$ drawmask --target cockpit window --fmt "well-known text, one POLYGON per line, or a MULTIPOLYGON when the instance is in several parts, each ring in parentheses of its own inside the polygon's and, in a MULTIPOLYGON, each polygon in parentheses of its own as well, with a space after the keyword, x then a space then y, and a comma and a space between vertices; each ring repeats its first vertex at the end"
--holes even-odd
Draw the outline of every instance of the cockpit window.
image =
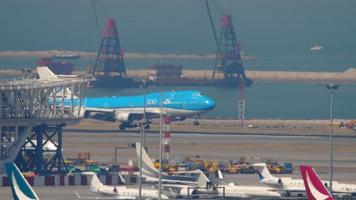
POLYGON ((202 96, 202 93, 198 92, 195 93, 191 96, 195 97, 199 97, 202 96))

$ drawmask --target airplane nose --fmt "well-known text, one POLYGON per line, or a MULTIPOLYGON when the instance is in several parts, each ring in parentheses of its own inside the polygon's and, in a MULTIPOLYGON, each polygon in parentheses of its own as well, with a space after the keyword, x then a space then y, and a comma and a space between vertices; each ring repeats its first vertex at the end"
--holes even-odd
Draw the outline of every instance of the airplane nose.
POLYGON ((214 108, 216 104, 214 100, 208 97, 205 97, 205 103, 206 109, 210 110, 214 108))

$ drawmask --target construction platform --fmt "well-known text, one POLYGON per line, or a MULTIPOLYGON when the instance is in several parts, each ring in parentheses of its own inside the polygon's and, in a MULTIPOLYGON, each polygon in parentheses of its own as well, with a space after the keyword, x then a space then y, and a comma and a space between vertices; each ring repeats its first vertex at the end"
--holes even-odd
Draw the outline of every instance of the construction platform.
POLYGON ((32 170, 40 174, 56 171, 62 171, 63 165, 61 137, 62 132, 61 128, 67 124, 73 124, 78 123, 81 115, 81 107, 82 91, 87 84, 89 80, 88 78, 79 78, 48 80, 44 80, 24 78, 18 79, 0 80, 0 174, 4 173, 6 162, 15 162, 23 169, 32 170), (56 150, 51 158, 47 162, 44 158, 44 153, 43 148, 49 141, 56 145, 56 150), (24 152, 27 148, 31 148, 34 153, 29 157, 23 158, 24 152), (70 103, 65 106, 64 99, 69 99, 70 103), (74 107, 74 101, 77 101, 77 107, 74 107), (32 144, 30 146, 24 147, 28 143, 32 144))

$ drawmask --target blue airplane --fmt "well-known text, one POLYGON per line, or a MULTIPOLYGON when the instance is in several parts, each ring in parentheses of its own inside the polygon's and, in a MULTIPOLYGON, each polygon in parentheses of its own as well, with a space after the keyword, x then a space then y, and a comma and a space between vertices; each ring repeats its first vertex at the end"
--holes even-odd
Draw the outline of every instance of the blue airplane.
MULTIPOLYGON (((209 97, 205 96, 201 92, 194 90, 187 90, 181 91, 158 92, 137 96, 113 97, 92 97, 83 99, 81 103, 81 112, 84 118, 91 118, 108 121, 120 121, 119 130, 137 127, 144 116, 144 109, 147 122, 145 123, 148 128, 152 118, 156 118, 160 116, 161 108, 161 98, 162 100, 162 114, 170 117, 174 120, 183 120, 189 117, 195 117, 194 125, 198 125, 197 117, 206 112, 212 110, 215 106, 215 101, 209 97)), ((37 69, 40 79, 47 80, 56 79, 60 78, 46 67, 37 67, 37 69)), ((70 106, 70 99, 64 99, 64 106, 70 106)), ((79 101, 75 100, 72 106, 78 106, 79 101)), ((62 102, 59 97, 57 104, 62 102)))
POLYGON ((10 182, 14 200, 39 200, 39 198, 35 192, 21 173, 20 171, 14 163, 6 163, 6 169, 9 181, 10 182))

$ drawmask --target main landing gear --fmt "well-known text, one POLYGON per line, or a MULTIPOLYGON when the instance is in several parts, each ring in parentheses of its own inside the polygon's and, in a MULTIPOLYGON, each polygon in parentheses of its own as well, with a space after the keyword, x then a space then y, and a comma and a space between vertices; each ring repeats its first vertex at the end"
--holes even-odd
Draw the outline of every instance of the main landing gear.
POLYGON ((193 125, 196 126, 200 125, 200 122, 198 120, 199 116, 195 116, 193 121, 193 125))
POLYGON ((146 119, 144 123, 143 124, 143 120, 139 120, 131 122, 121 122, 119 126, 119 130, 124 130, 132 128, 138 128, 142 126, 140 125, 143 125, 145 129, 150 129, 150 125, 152 124, 152 120, 150 119, 146 119))

